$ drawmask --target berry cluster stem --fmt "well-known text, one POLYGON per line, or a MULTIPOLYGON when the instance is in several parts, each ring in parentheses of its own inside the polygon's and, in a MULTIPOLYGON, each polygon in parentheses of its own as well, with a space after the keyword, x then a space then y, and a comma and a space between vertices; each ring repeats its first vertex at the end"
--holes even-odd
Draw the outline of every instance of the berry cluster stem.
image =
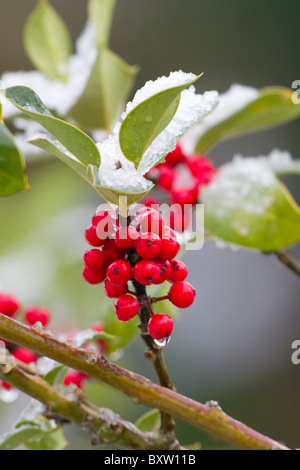
MULTIPOLYGON (((152 361, 160 383, 164 387, 176 391, 175 387, 170 376, 165 362, 162 348, 158 347, 148 332, 148 324, 153 312, 150 300, 149 302, 141 306, 139 314, 141 322, 139 326, 141 330, 141 336, 147 346, 145 357, 152 361)), ((171 440, 176 441, 175 430, 175 422, 173 416, 167 413, 161 412, 161 433, 167 436, 171 440)), ((132 281, 137 295, 141 295, 147 298, 146 287, 136 281, 132 281)))

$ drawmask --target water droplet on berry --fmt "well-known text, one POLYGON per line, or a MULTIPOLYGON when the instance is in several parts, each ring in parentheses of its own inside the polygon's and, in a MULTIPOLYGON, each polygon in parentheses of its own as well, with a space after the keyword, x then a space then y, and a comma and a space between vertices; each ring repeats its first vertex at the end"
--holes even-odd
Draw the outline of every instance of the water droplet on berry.
POLYGON ((0 392, 0 401, 2 401, 6 403, 12 403, 17 400, 17 399, 19 396, 19 391, 16 389, 7 390, 5 389, 1 389, 0 392))
POLYGON ((158 340, 154 339, 154 343, 160 348, 163 348, 164 347, 170 342, 171 336, 167 337, 166 337, 160 340, 158 340))

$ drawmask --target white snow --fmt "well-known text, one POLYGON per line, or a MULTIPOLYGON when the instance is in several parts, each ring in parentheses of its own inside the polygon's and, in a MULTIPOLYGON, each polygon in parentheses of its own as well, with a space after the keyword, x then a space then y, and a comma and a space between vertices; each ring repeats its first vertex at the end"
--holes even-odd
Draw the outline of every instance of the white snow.
POLYGON ((258 90, 252 87, 245 86, 238 84, 233 84, 226 92, 220 95, 219 100, 219 104, 215 111, 203 121, 192 128, 183 136, 181 142, 182 142, 183 150, 188 154, 192 154, 200 137, 209 129, 240 110, 253 100, 258 96, 258 90))
MULTIPOLYGON (((70 57, 68 67, 68 80, 66 83, 60 80, 50 80, 45 75, 38 71, 27 71, 7 72, 2 75, 1 80, 1 88, 6 88, 14 86, 26 86, 33 89, 49 109, 55 111, 62 117, 66 115, 69 110, 76 102, 81 95, 85 87, 97 55, 95 33, 94 28, 89 21, 86 25, 75 46, 76 53, 70 57)), ((4 119, 18 114, 16 108, 6 100, 3 101, 3 113, 4 119)))

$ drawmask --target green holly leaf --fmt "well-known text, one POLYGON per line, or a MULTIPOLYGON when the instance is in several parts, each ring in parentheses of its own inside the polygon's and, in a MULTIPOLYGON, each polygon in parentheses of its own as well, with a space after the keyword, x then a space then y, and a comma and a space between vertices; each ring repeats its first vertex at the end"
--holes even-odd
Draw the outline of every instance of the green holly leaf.
POLYGON ((270 87, 259 90, 257 96, 241 109, 237 112, 233 111, 230 115, 214 124, 210 125, 207 130, 203 132, 196 145, 195 151, 198 153, 205 153, 215 145, 225 140, 242 135, 274 127, 285 123, 300 117, 300 105, 296 105, 293 101, 293 90, 283 87, 270 87))
POLYGON ((51 386, 58 383, 62 383, 69 367, 62 365, 57 365, 44 376, 44 380, 48 382, 51 386))
POLYGON ((0 196, 7 196, 24 189, 29 190, 25 168, 25 162, 22 153, 17 145, 13 135, 11 133, 1 121, 0 124, 0 196))
POLYGON ((90 137, 79 129, 64 121, 53 116, 35 92, 29 88, 21 86, 15 86, 1 91, 7 99, 20 110, 39 123, 63 145, 78 160, 85 166, 92 164, 100 167, 100 154, 98 148, 90 137))
POLYGON ((125 103, 133 85, 137 71, 136 67, 130 66, 118 56, 108 49, 100 46, 97 58, 93 67, 91 74, 84 91, 79 99, 69 111, 68 117, 73 119, 82 127, 86 129, 105 129, 110 132, 115 121, 125 103))
POLYGON ((147 412, 140 417, 138 419, 135 423, 136 426, 140 431, 145 432, 150 432, 154 431, 160 427, 161 420, 160 418, 160 414, 159 410, 155 409, 154 409, 147 412))
POLYGON ((32 437, 24 443, 25 447, 29 450, 54 450, 56 451, 63 450, 67 447, 68 443, 65 438, 63 431, 61 427, 57 427, 57 428, 53 430, 49 429, 49 431, 45 431, 41 434, 32 437))
POLYGON ((205 228, 213 235, 227 242, 264 251, 274 251, 300 242, 300 209, 285 186, 279 181, 271 167, 265 161, 258 158, 246 158, 237 160, 222 167, 212 183, 203 188, 201 199, 205 206, 205 228))
POLYGON ((94 24, 96 30, 97 36, 97 41, 100 46, 108 44, 110 34, 112 19, 116 2, 116 0, 89 0, 88 9, 89 17, 90 21, 94 24))
POLYGON ((49 4, 47 0, 40 0, 36 8, 34 9, 26 23, 24 31, 24 43, 26 51, 33 64, 51 80, 60 79, 66 81, 68 75, 67 66, 69 57, 71 53, 71 37, 65 24, 54 8, 49 4))
POLYGON ((0 450, 10 450, 14 449, 22 444, 27 440, 31 439, 39 435, 41 435, 41 429, 37 426, 32 425, 8 435, 3 436, 1 441, 0 444, 0 450))
POLYGON ((135 167, 137 168, 145 152, 152 143, 167 126, 173 118, 178 108, 181 97, 181 92, 196 81, 200 76, 194 78, 194 79, 187 81, 182 78, 183 84, 171 87, 153 95, 133 108, 125 118, 121 126, 119 136, 120 146, 123 153, 128 160, 134 163, 135 167))

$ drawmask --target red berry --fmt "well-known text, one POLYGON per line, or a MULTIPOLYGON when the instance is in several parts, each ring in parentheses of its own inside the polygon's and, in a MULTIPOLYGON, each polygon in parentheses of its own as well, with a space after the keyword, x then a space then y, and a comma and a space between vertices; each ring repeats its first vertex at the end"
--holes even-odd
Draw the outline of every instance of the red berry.
POLYGON ((187 205, 195 205, 197 202, 198 194, 199 190, 199 186, 200 185, 196 184, 194 186, 190 187, 179 187, 171 191, 171 200, 172 204, 179 204, 183 207, 187 205))
POLYGON ((177 239, 177 237, 175 231, 171 228, 167 226, 165 226, 163 234, 163 238, 167 238, 171 237, 175 239, 177 239))
POLYGON ((171 271, 171 265, 169 261, 167 260, 162 260, 158 258, 154 258, 152 261, 156 263, 160 269, 160 275, 157 281, 153 282, 154 285, 160 284, 166 281, 168 278, 171 271))
POLYGON ((104 290, 107 297, 112 298, 116 298, 123 294, 126 294, 128 290, 128 288, 126 284, 121 286, 114 284, 108 279, 106 279, 104 283, 104 290))
POLYGON ((148 232, 142 234, 136 243, 136 250, 139 255, 143 258, 150 259, 156 257, 160 251, 160 250, 162 246, 162 242, 160 237, 154 233, 148 232))
POLYGON ((156 197, 149 195, 151 196, 146 196, 142 201, 142 202, 144 205, 144 206, 152 208, 150 207, 154 206, 159 205, 159 201, 156 197))
POLYGON ((145 285, 149 285, 154 283, 159 280, 160 274, 160 269, 158 265, 151 260, 142 260, 135 264, 133 268, 133 277, 141 284, 145 285))
POLYGON ((171 263, 171 267, 169 275, 167 279, 171 282, 182 281, 186 278, 188 274, 188 270, 186 266, 182 261, 177 260, 173 260, 169 263, 171 263))
POLYGON ((18 300, 13 295, 0 292, 0 313, 10 317, 13 317, 20 307, 20 304, 18 300))
POLYGON ((171 152, 165 157, 165 161, 167 164, 175 166, 176 165, 180 163, 184 163, 186 160, 186 156, 183 152, 180 143, 177 143, 175 150, 171 152))
MULTIPOLYGON (((98 345, 99 345, 101 352, 106 352, 108 348, 107 343, 104 339, 99 339, 97 340, 96 340, 98 345)), ((92 326, 92 330, 96 332, 105 332, 104 327, 101 323, 97 323, 93 325, 92 326)))
POLYGON ((131 278, 131 270, 132 270, 130 265, 127 261, 121 260, 117 260, 109 265, 106 272, 107 277, 110 281, 118 286, 122 286, 127 284, 127 283, 131 278))
POLYGON ((176 171, 173 167, 169 165, 165 165, 161 170, 158 178, 157 179, 157 184, 160 188, 164 190, 169 191, 171 190, 176 176, 176 171))
POLYGON ((129 295, 125 294, 127 295, 122 295, 115 301, 114 305, 115 311, 117 316, 120 321, 128 321, 137 315, 139 311, 139 304, 137 300, 133 297, 129 295))
POLYGON ((212 162, 207 158, 200 155, 196 155, 189 158, 188 163, 189 168, 194 177, 198 180, 198 182, 202 184, 206 184, 210 183, 216 174, 217 170, 214 167, 212 162))
POLYGON ((32 306, 28 308, 27 308, 24 313, 25 320, 31 325, 33 325, 38 322, 42 323, 43 326, 45 326, 49 323, 51 319, 51 315, 50 313, 45 307, 41 306, 32 306))
POLYGON ((105 256, 107 264, 110 264, 115 261, 120 259, 123 260, 125 259, 125 250, 122 249, 118 247, 113 239, 111 239, 107 241, 107 242, 104 246, 102 251, 105 256))
POLYGON ((98 247, 103 245, 106 241, 107 240, 100 240, 97 235, 95 227, 93 225, 89 225, 85 231, 85 236, 86 240, 91 246, 98 247))
POLYGON ((106 260, 105 256, 104 256, 103 252, 97 249, 92 249, 90 250, 86 250, 83 258, 85 266, 91 270, 95 270, 96 271, 104 268, 106 260))
POLYGON ((29 364, 37 361, 37 358, 35 354, 30 350, 26 348, 21 347, 17 347, 13 352, 13 356, 18 360, 27 364, 29 364))
POLYGON ((153 210, 151 210, 142 215, 140 223, 140 228, 142 232, 150 232, 155 234, 161 237, 164 229, 165 223, 164 219, 161 214, 153 210))
POLYGON ((139 237, 139 233, 137 231, 135 227, 128 225, 130 226, 120 228, 116 233, 115 240, 116 245, 120 248, 124 249, 128 249, 133 247, 136 241, 139 237))
POLYGON ((82 389, 83 387, 83 383, 88 377, 87 375, 78 371, 73 369, 69 369, 64 379, 64 385, 68 386, 71 384, 73 384, 77 386, 78 388, 82 389))
POLYGON ((14 387, 9 384, 3 381, 0 381, 0 388, 2 388, 6 390, 12 390, 13 388, 14 387))
POLYGON ((148 330, 153 339, 160 340, 170 337, 171 334, 173 329, 173 321, 171 317, 165 314, 159 314, 159 313, 152 316, 148 324, 148 330))
POLYGON ((171 226, 176 232, 181 233, 188 229, 191 223, 191 211, 183 210, 179 210, 177 211, 172 211, 170 214, 170 224, 171 226))
POLYGON ((158 257, 161 259, 166 260, 170 260, 174 258, 178 253, 180 249, 180 245, 176 239, 175 239, 171 236, 165 236, 161 239, 162 241, 162 247, 159 253, 158 257))
POLYGON ((185 281, 176 281, 171 287, 169 294, 170 301, 176 306, 180 308, 185 308, 189 307, 193 303, 195 296, 195 290, 193 286, 189 283, 185 281))
POLYGON ((101 210, 96 213, 92 220, 92 224, 96 230, 96 233, 99 239, 106 241, 113 236, 119 223, 116 219, 115 214, 111 212, 101 210))
POLYGON ((105 269, 97 270, 97 271, 89 269, 90 268, 85 267, 83 270, 82 274, 84 278, 88 283, 93 284, 97 284, 101 283, 105 280, 106 274, 106 273, 105 269))

